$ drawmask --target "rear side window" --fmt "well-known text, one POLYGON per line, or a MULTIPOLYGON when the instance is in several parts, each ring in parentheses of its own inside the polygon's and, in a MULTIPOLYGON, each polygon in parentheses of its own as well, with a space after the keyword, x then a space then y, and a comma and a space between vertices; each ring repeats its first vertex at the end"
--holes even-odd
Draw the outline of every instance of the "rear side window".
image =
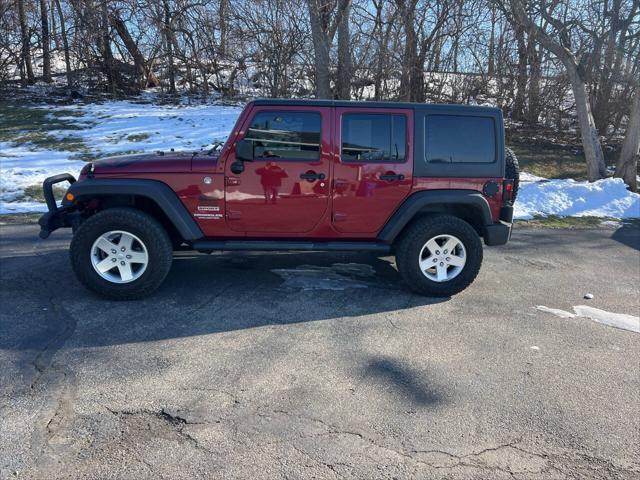
POLYGON ((492 163, 496 161, 495 127, 494 120, 488 117, 445 115, 427 115, 425 137, 427 163, 492 163))
POLYGON ((346 162, 404 162, 406 158, 407 130, 407 117, 403 115, 369 114, 344 114, 342 118, 341 135, 342 142, 341 147, 341 161, 346 162))
POLYGON ((262 111, 255 114, 247 131, 245 139, 254 141, 254 154, 256 159, 267 158, 318 160, 320 155, 321 118, 319 113, 309 112, 272 112, 262 111))

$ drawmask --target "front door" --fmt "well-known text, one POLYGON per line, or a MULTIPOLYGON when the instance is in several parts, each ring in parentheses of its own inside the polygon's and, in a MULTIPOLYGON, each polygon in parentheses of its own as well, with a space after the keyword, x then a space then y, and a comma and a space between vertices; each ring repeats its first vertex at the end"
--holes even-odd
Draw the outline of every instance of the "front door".
POLYGON ((413 111, 409 109, 369 108, 364 109, 344 108, 336 108, 335 113, 336 134, 334 144, 336 160, 334 168, 333 208, 332 217, 334 228, 343 233, 373 233, 379 231, 411 190, 413 165, 413 111))
POLYGON ((264 233, 284 234, 309 232, 319 223, 328 208, 331 182, 330 117, 331 108, 320 107, 255 106, 241 129, 238 141, 243 137, 251 142, 253 149, 253 161, 238 162, 233 151, 227 159, 225 166, 226 200, 226 219, 230 229, 250 235, 264 233))

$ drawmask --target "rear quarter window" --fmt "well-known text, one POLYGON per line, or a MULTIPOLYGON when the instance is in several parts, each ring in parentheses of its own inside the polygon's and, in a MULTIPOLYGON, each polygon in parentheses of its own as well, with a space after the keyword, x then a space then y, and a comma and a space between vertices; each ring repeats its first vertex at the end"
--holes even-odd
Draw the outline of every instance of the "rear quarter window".
POLYGON ((478 164, 496 163, 496 128, 494 119, 490 117, 455 115, 426 115, 425 134, 426 162, 436 164, 453 164, 457 163, 478 164))

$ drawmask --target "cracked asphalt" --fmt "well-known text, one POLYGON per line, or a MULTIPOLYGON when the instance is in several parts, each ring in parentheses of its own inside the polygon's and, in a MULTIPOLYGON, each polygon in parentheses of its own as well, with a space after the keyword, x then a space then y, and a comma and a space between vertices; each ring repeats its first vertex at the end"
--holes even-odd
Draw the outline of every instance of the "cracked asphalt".
POLYGON ((403 289, 391 260, 369 254, 285 253, 251 253, 202 256, 180 253, 164 286, 150 299, 132 303, 106 302, 85 291, 74 278, 67 258, 68 233, 57 232, 47 241, 38 240, 36 225, 0 226, 0 478, 70 479, 305 478, 595 479, 640 478, 640 335, 579 318, 562 318, 535 309, 536 304, 567 310, 580 303, 616 313, 638 315, 640 308, 640 237, 638 228, 583 230, 516 230, 508 247, 485 249, 485 261, 478 279, 468 290, 449 300, 418 297, 403 289), (327 281, 324 289, 307 289, 319 276, 327 281), (596 295, 592 301, 582 299, 587 291, 596 295))

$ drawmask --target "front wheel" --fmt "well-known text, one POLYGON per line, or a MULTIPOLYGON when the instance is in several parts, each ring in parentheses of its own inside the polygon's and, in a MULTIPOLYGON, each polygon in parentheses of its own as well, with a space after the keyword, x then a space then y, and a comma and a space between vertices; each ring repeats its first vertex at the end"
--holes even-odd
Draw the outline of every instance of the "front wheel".
POLYGON ((166 231, 154 218, 143 212, 130 208, 114 208, 101 211, 84 221, 77 230, 72 240, 70 248, 70 256, 73 269, 81 283, 91 290, 104 297, 116 300, 129 300, 142 298, 152 293, 163 281, 171 268, 173 250, 171 241, 166 231))
POLYGON ((482 242, 472 226, 459 218, 447 215, 427 215, 415 221, 404 233, 396 249, 396 263, 401 276, 410 288, 419 294, 438 297, 446 297, 459 293, 472 283, 479 271, 483 256, 482 242))

